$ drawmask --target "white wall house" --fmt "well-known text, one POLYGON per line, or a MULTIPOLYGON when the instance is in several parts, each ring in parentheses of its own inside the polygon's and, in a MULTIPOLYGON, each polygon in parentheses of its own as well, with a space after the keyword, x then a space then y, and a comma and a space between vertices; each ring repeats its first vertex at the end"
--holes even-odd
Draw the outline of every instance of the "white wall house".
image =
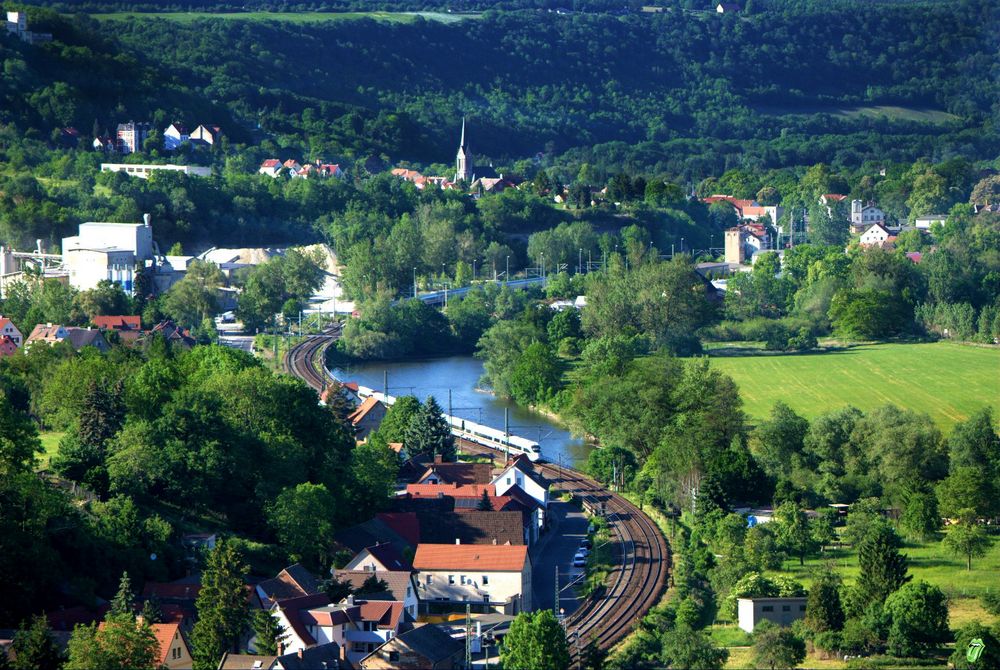
POLYGON ((516 486, 523 490, 526 494, 536 501, 541 508, 538 515, 538 527, 542 528, 545 523, 545 515, 549 500, 548 483, 533 471, 530 464, 519 460, 506 468, 493 478, 491 483, 495 488, 496 496, 504 496, 512 488, 516 486))
POLYGON ((860 237, 859 242, 861 246, 881 246, 890 236, 888 230, 880 224, 875 224, 868 228, 860 237))
POLYGON ((184 142, 189 140, 190 134, 185 126, 178 124, 171 124, 163 133, 165 150, 176 150, 184 142))
POLYGON ((932 215, 928 215, 917 217, 914 222, 914 224, 917 229, 926 231, 930 229, 932 225, 937 224, 944 225, 947 219, 947 215, 943 214, 936 214, 932 215))
POLYGON ((354 664, 397 635, 400 624, 405 621, 403 603, 394 601, 356 599, 351 595, 340 604, 330 604, 324 595, 316 595, 282 601, 272 606, 271 611, 286 631, 284 642, 284 653, 293 653, 318 645, 334 642, 344 649, 348 660, 354 664))
POLYGON ((23 339, 22 334, 9 318, 0 316, 0 338, 5 336, 10 338, 18 347, 21 347, 23 343, 23 339))
POLYGON ((797 620, 804 618, 806 609, 806 597, 778 597, 774 598, 738 598, 738 626, 747 632, 753 632, 756 625, 762 621, 766 620, 781 626, 787 626, 797 620))
POLYGON ((532 576, 531 563, 526 546, 499 545, 418 544, 414 560, 414 567, 418 572, 417 579, 420 599, 424 602, 450 603, 462 607, 466 604, 511 615, 532 610, 531 585, 532 576))
POLYGON ((851 201, 851 213, 850 218, 852 231, 857 233, 866 230, 872 225, 877 224, 887 228, 885 212, 872 203, 865 204, 860 200, 856 199, 851 201))

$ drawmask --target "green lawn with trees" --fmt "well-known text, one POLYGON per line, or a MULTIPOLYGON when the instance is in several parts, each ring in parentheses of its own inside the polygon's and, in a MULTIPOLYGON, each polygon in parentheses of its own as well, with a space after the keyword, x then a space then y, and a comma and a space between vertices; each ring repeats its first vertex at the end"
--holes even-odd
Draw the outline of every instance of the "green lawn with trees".
POLYGON ((944 431, 984 406, 993 407, 996 414, 1000 414, 1000 350, 945 342, 905 344, 892 343, 857 346, 831 352, 778 355, 720 356, 711 358, 712 366, 732 377, 739 387, 748 415, 754 419, 763 419, 777 401, 785 402, 798 413, 808 418, 848 405, 867 407, 895 403, 930 415, 944 431))

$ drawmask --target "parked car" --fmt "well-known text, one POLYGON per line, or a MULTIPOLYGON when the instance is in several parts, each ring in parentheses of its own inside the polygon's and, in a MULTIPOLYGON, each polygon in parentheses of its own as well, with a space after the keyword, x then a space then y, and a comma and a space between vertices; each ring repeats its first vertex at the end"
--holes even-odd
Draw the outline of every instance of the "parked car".
POLYGON ((574 558, 572 565, 575 568, 582 568, 586 566, 586 558, 578 553, 574 558))
POLYGON ((580 544, 581 548, 585 548, 589 550, 590 549, 592 545, 591 541, 589 537, 585 537, 581 540, 580 544))

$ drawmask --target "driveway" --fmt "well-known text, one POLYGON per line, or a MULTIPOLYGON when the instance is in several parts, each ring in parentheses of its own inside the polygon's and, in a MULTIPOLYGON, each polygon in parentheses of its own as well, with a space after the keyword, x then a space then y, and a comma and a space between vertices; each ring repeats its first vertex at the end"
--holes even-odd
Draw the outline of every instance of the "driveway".
POLYGON ((541 538, 532 557, 533 585, 533 601, 534 609, 552 609, 555 596, 555 569, 559 569, 560 606, 567 616, 576 609, 578 602, 572 587, 567 587, 575 574, 579 575, 580 569, 572 568, 573 557, 587 531, 588 523, 586 516, 572 504, 556 500, 549 503, 548 513, 551 523, 550 529, 541 538))

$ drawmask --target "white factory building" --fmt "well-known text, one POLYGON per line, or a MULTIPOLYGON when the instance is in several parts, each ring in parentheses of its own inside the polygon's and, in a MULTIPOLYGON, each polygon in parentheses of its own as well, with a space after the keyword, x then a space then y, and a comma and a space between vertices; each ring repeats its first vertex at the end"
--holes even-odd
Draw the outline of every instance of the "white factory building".
POLYGON ((131 294, 134 290, 134 279, 139 268, 148 266, 152 269, 155 264, 156 251, 152 236, 152 229, 147 215, 143 223, 117 223, 89 222, 79 225, 79 234, 62 240, 63 263, 70 285, 79 290, 94 289, 102 279, 119 282, 125 291, 131 294))

